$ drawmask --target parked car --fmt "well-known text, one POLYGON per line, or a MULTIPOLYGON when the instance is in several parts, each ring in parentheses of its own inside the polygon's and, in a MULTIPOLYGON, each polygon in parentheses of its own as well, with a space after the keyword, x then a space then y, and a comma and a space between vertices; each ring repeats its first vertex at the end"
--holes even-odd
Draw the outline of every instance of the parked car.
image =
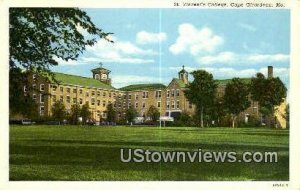
POLYGON ((21 124, 24 125, 32 125, 36 123, 37 122, 32 121, 29 119, 23 119, 22 121, 21 119, 21 124))

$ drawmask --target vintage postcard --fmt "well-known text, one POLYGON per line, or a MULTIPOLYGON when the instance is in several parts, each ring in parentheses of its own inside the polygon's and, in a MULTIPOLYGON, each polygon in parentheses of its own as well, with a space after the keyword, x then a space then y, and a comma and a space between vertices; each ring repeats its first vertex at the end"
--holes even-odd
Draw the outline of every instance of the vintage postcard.
POLYGON ((2 180, 0 189, 17 189, 26 184, 28 189, 44 187, 48 189, 67 188, 75 189, 90 188, 115 188, 134 189, 138 188, 211 189, 251 189, 255 188, 274 189, 299 189, 299 161, 297 115, 299 106, 296 98, 299 94, 299 72, 296 36, 299 1, 292 2, 282 1, 173 1, 164 2, 146 1, 114 1, 109 3, 83 2, 44 2, 40 3, 20 1, 14 3, 6 1, 1 2, 3 34, 4 47, 1 70, 3 81, 3 122, 2 147, 3 161, 1 174, 2 180))

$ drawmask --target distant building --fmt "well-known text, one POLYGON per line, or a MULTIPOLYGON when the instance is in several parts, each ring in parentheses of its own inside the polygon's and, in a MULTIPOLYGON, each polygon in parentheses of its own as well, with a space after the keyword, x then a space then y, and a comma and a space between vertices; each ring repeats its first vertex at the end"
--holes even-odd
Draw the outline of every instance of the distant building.
MULTIPOLYGON (((117 118, 120 119, 124 117, 126 110, 130 107, 134 107, 138 112, 138 117, 147 120, 147 111, 151 105, 157 107, 160 112, 161 116, 167 116, 175 118, 180 116, 183 111, 191 115, 195 112, 195 105, 191 104, 184 95, 184 91, 189 83, 188 78, 188 72, 183 68, 178 73, 178 78, 173 78, 167 86, 163 84, 139 84, 126 86, 119 89, 114 88, 111 84, 110 71, 102 67, 102 63, 99 67, 92 70, 93 78, 84 77, 60 73, 55 73, 55 78, 60 84, 46 82, 46 81, 34 74, 31 75, 32 79, 32 85, 39 88, 42 93, 36 93, 32 92, 31 96, 38 104, 40 116, 51 116, 51 108, 54 103, 59 100, 63 102, 67 110, 70 111, 72 105, 77 103, 81 105, 88 103, 94 120, 98 122, 106 120, 107 116, 106 110, 108 104, 112 104, 117 112, 117 118)), ((261 117, 257 102, 251 101, 251 106, 238 117, 248 123, 250 117, 261 117)), ((286 102, 284 101, 278 108, 275 114, 279 127, 286 128, 286 121, 284 117, 285 113, 286 102)), ((225 87, 229 79, 227 80, 217 80, 218 87, 216 95, 220 97, 224 95, 225 87)), ((268 67, 268 77, 273 77, 273 67, 268 67)), ((250 82, 250 78, 242 79, 245 82, 250 82)), ((27 87, 24 87, 24 92, 27 93, 27 87)))

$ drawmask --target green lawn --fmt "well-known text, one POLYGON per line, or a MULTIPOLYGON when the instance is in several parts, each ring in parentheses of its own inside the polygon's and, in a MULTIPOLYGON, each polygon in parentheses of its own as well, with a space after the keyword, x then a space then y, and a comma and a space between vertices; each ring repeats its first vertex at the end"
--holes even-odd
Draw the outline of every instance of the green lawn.
POLYGON ((10 180, 196 180, 200 181, 211 180, 289 180, 289 131, 263 128, 205 128, 169 127, 165 128, 151 127, 97 127, 67 126, 10 126, 10 180), (140 148, 152 150, 197 151, 199 147, 203 151, 236 151, 240 154, 245 151, 265 151, 278 152, 278 163, 205 163, 201 162, 189 163, 121 163, 120 158, 120 148, 140 148))

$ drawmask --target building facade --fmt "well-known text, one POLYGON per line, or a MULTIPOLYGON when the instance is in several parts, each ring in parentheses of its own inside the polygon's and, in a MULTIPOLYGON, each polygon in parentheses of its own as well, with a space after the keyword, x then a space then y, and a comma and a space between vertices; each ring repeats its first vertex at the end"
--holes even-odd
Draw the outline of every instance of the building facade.
MULTIPOLYGON (((30 75, 33 88, 38 88, 40 93, 32 92, 32 97, 38 104, 40 116, 51 116, 51 109, 53 104, 59 100, 63 102, 67 110, 70 111, 73 104, 77 104, 81 105, 88 104, 92 113, 92 119, 98 123, 107 119, 107 105, 112 104, 117 112, 117 120, 124 118, 126 111, 129 107, 133 107, 137 110, 139 118, 143 118, 143 122, 148 119, 147 112, 150 106, 155 106, 159 111, 161 116, 173 117, 174 118, 178 117, 180 113, 185 112, 191 115, 195 112, 195 105, 191 104, 184 95, 184 91, 188 83, 188 72, 183 68, 178 73, 178 78, 173 78, 167 86, 163 84, 141 84, 125 86, 119 89, 114 88, 111 84, 110 71, 101 66, 92 70, 92 78, 78 76, 59 73, 55 73, 55 78, 59 83, 47 82, 35 74, 30 75)), ((251 106, 246 110, 238 117, 248 123, 249 117, 261 117, 259 111, 257 102, 251 101, 251 106)), ((275 115, 280 128, 286 128, 286 120, 284 119, 286 103, 285 100, 278 108, 275 115)), ((220 97, 224 95, 226 84, 229 80, 217 80, 218 86, 216 95, 220 97)), ((273 77, 273 68, 268 66, 268 77, 273 77)), ((27 93, 29 87, 24 86, 24 92, 27 93)), ((242 79, 249 82, 251 79, 242 79)))

